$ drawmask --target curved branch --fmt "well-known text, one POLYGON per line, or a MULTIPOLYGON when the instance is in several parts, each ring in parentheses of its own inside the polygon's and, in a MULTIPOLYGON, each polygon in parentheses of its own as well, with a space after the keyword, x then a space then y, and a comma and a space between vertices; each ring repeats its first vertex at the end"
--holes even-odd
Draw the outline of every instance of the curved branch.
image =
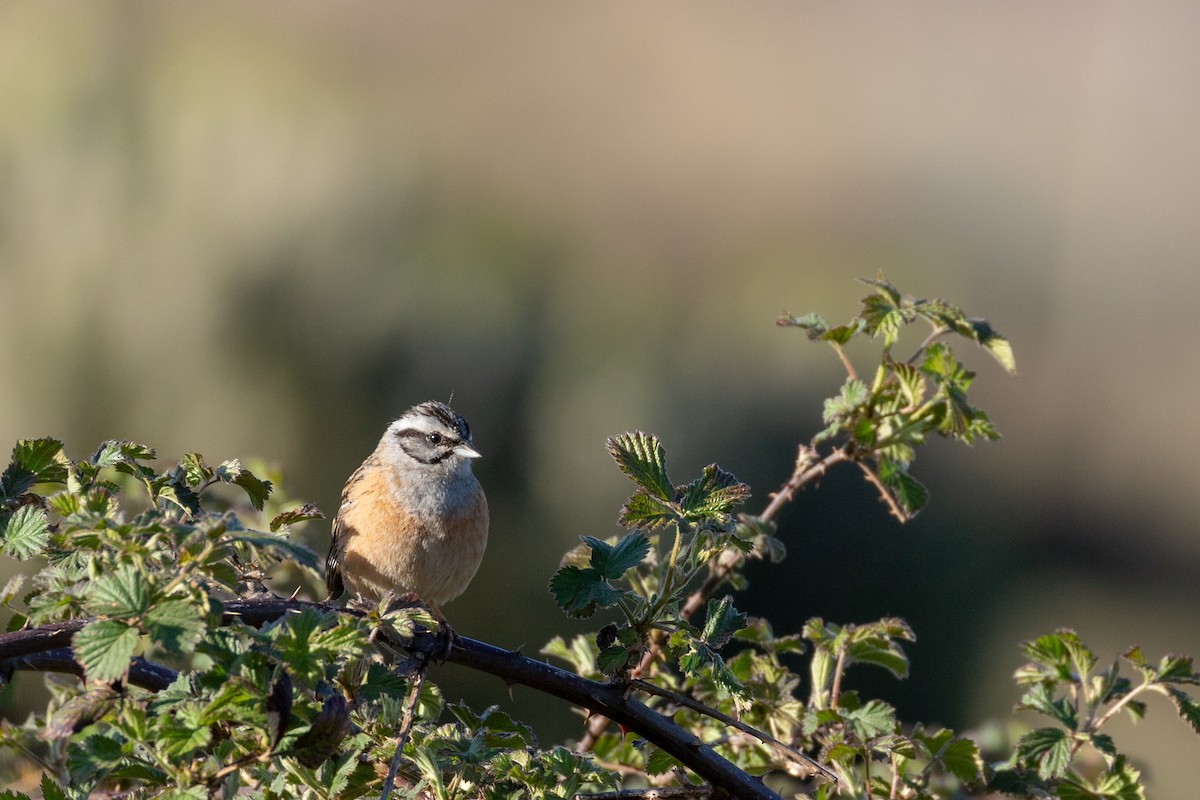
MULTIPOLYGON (((673 757, 713 785, 746 800, 781 800, 762 781, 742 771, 689 731, 628 695, 628 685, 601 683, 511 651, 458 635, 445 660, 479 671, 492 674, 510 684, 517 683, 557 697, 604 716, 637 733, 673 757)), ((80 673, 79 664, 62 648, 69 648, 72 636, 92 620, 78 619, 0 635, 0 669, 32 669, 80 673)), ((312 609, 355 615, 353 610, 299 600, 272 598, 226 602, 222 625, 239 620, 255 627, 267 624, 290 612, 312 609)), ((171 670, 144 662, 131 664, 130 683, 136 674, 145 688, 162 688, 176 676, 171 670)), ((429 640, 400 643, 408 649, 422 649, 427 643, 432 647, 433 635, 423 634, 416 638, 429 640)))

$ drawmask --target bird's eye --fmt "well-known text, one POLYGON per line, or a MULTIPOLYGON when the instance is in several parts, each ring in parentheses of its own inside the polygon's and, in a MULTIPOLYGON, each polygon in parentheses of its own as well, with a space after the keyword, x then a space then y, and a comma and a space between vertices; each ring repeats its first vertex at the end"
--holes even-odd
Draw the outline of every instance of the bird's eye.
POLYGON ((428 434, 427 439, 430 444, 437 445, 441 444, 443 440, 443 436, 440 433, 434 432, 428 434))

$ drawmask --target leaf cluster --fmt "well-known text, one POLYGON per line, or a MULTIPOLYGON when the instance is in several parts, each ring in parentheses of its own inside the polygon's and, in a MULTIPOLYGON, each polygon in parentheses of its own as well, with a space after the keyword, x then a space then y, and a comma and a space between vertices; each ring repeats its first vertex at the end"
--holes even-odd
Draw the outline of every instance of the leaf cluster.
MULTIPOLYGON (((105 442, 88 458, 73 462, 53 438, 18 442, 0 481, 0 552, 40 568, 30 581, 18 576, 4 588, 0 601, 14 613, 10 630, 79 622, 70 647, 84 681, 47 680, 53 696, 46 710, 19 726, 0 722, 0 747, 25 754, 44 770, 43 796, 81 799, 98 790, 170 797, 353 798, 378 793, 396 744, 412 666, 382 644, 436 625, 425 609, 384 604, 355 616, 316 605, 258 628, 229 616, 231 600, 271 594, 264 589, 283 565, 308 585, 320 585, 317 555, 288 536, 291 526, 322 517, 315 507, 279 499, 272 483, 235 459, 210 466, 199 454, 187 454, 175 465, 159 470, 153 450, 132 442, 105 442), (146 674, 170 676, 167 684, 143 688, 146 674)), ((445 703, 435 685, 423 684, 399 779, 439 797, 565 797, 584 787, 612 785, 612 776, 562 748, 540 750, 530 731, 494 709, 478 714, 445 703)))
POLYGON ((848 373, 839 393, 824 402, 824 429, 813 438, 813 446, 837 442, 846 458, 856 463, 868 474, 897 518, 906 521, 926 506, 928 491, 909 471, 917 449, 932 433, 971 445, 976 439, 996 439, 999 435, 984 411, 970 403, 968 393, 976 374, 960 364, 949 344, 940 340, 948 334, 966 338, 988 351, 1009 374, 1016 370, 1011 344, 984 319, 970 318, 958 307, 938 299, 915 298, 904 294, 881 277, 864 281, 873 291, 862 299, 860 313, 847 323, 835 326, 819 315, 780 315, 777 325, 804 329, 812 340, 826 342, 836 351, 848 373), (882 341, 881 355, 869 382, 860 378, 842 347, 861 335, 882 341), (911 356, 904 360, 893 353, 904 327, 920 322, 930 326, 928 335, 911 356))

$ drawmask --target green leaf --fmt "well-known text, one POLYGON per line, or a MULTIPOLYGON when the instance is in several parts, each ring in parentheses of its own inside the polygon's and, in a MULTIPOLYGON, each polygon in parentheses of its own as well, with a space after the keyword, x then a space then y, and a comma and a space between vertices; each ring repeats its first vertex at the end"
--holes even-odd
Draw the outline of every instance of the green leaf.
POLYGON ((965 783, 974 783, 982 779, 984 766, 977 743, 969 739, 955 736, 952 731, 944 729, 934 734, 929 734, 922 730, 915 732, 914 737, 923 743, 933 759, 941 762, 946 770, 965 783))
POLYGON ((829 329, 820 334, 819 338, 823 341, 828 341, 840 345, 846 344, 856 335, 864 330, 864 322, 860 319, 855 319, 849 324, 836 326, 829 329))
POLYGON ((196 751, 205 748, 210 744, 212 737, 211 727, 202 721, 202 710, 196 702, 187 702, 176 708, 173 713, 163 719, 159 727, 159 742, 163 752, 170 758, 178 760, 184 759, 196 751))
POLYGON ((243 467, 239 459, 231 459, 217 466, 214 471, 216 477, 221 481, 239 486, 245 491, 252 506, 257 510, 261 511, 272 490, 272 485, 270 481, 260 479, 251 472, 243 467))
POLYGON ((374 702, 383 697, 388 696, 399 697, 403 696, 408 686, 408 682, 392 670, 377 662, 369 667, 365 682, 358 689, 358 697, 368 702, 374 702))
POLYGON ((707 606, 706 619, 702 634, 702 639, 716 650, 723 647, 733 636, 738 631, 746 626, 746 615, 735 609, 731 596, 727 595, 720 600, 710 599, 707 606))
POLYGON ((93 609, 97 614, 119 618, 139 617, 150 607, 151 588, 147 579, 141 572, 129 565, 122 565, 110 574, 103 575, 94 582, 91 588, 90 597, 94 604, 93 609))
POLYGON ((302 522, 319 519, 325 519, 325 515, 314 504, 306 503, 298 508, 283 512, 275 516, 270 523, 270 530, 275 533, 281 527, 302 522))
POLYGON ((874 280, 860 279, 865 283, 874 287, 876 292, 862 299, 862 309, 859 316, 863 322, 865 331, 873 337, 882 335, 888 348, 895 343, 901 327, 915 319, 915 313, 910 305, 893 285, 881 279, 874 280))
POLYGON ((186 485, 195 488, 208 481, 214 477, 214 470, 205 463, 202 456, 197 453, 186 453, 181 459, 178 465, 183 474, 186 485))
POLYGON ((73 641, 76 657, 83 666, 89 680, 110 681, 122 678, 127 670, 139 643, 139 634, 136 628, 114 620, 98 620, 91 622, 74 635, 73 641))
POLYGON ((572 640, 569 646, 561 636, 556 636, 540 650, 541 654, 557 658, 570 665, 576 673, 584 677, 595 677, 595 664, 598 653, 595 637, 589 636, 577 635, 572 640))
POLYGON ((845 716, 847 723, 851 725, 860 739, 866 741, 882 735, 892 733, 896 728, 895 709, 883 701, 877 700, 871 700, 859 708, 848 712, 845 716))
POLYGON ((658 498, 643 488, 638 488, 622 508, 618 522, 622 527, 652 529, 666 525, 678 518, 678 514, 671 503, 658 498))
POLYGON ((908 406, 917 407, 923 402, 927 391, 926 379, 919 369, 909 364, 901 362, 892 362, 891 368, 897 379, 898 384, 908 406))
POLYGON ((651 746, 645 758, 645 769, 647 774, 653 776, 664 774, 675 767, 681 766, 679 761, 665 751, 657 747, 651 746))
POLYGON ((638 431, 611 437, 607 443, 609 451, 622 471, 637 484, 659 499, 669 501, 673 500, 673 487, 667 475, 665 463, 666 455, 665 450, 656 436, 638 431))
POLYGON ((628 667, 633 665, 638 652, 628 647, 620 646, 613 646, 602 649, 596 657, 596 668, 606 675, 613 676, 620 674, 628 667))
POLYGON ((1070 747, 1071 741, 1067 732, 1059 728, 1042 728, 1030 732, 1021 737, 1017 744, 1017 755, 1023 762, 1036 769, 1040 777, 1045 780, 1061 779, 1066 773, 1070 763, 1070 747))
POLYGON ((616 605, 621 596, 621 592, 605 582, 603 576, 593 568, 581 568, 574 566, 567 566, 559 569, 550 582, 550 590, 559 606, 570 615, 581 618, 591 616, 597 609, 616 605))
POLYGON ((207 629, 204 611, 193 602, 183 599, 172 599, 156 602, 146 615, 145 624, 151 639, 171 654, 182 655, 190 652, 199 641, 207 629))
POLYGON ((89 460, 90 464, 98 469, 110 466, 120 468, 124 466, 123 471, 133 475, 154 474, 138 462, 156 459, 156 454, 154 450, 138 443, 127 440, 111 440, 102 443, 89 460))
POLYGON ((1068 729, 1075 730, 1077 726, 1077 711, 1073 704, 1066 698, 1055 699, 1052 695, 1050 687, 1045 683, 1038 683, 1022 696, 1016 708, 1020 710, 1033 710, 1051 717, 1068 729))
POLYGON ((860 380, 851 378, 844 383, 838 396, 825 400, 824 405, 823 419, 826 424, 847 418, 869 399, 870 393, 866 385, 860 380))
POLYGON ((268 552, 282 559, 289 559, 305 567, 316 569, 323 563, 324 559, 320 558, 313 550, 301 542, 287 538, 285 534, 268 534, 249 531, 238 531, 230 534, 229 538, 233 541, 249 545, 259 550, 268 552))
POLYGON ((59 786, 49 775, 43 775, 40 787, 44 800, 69 800, 67 792, 64 788, 59 786))
POLYGON ((24 505, 11 514, 0 514, 0 552, 19 560, 26 560, 42 556, 49 542, 49 522, 45 510, 36 505, 24 505))
POLYGON ((12 451, 11 462, 0 477, 0 501, 16 499, 27 492, 31 487, 39 483, 65 483, 67 478, 67 467, 71 463, 62 451, 62 442, 52 438, 18 440, 12 451))
POLYGON ((613 546, 599 539, 587 536, 581 537, 591 549, 590 566, 602 577, 611 580, 617 580, 629 569, 641 563, 649 552, 650 544, 647 536, 638 530, 622 538, 613 546))
POLYGON ((1123 756, 1116 759, 1111 767, 1098 778, 1093 785, 1073 775, 1065 777, 1056 788, 1056 796, 1065 800, 1146 800, 1145 790, 1140 781, 1140 773, 1128 764, 1123 756))
POLYGON ((1169 655, 1163 657, 1157 670, 1157 680, 1164 683, 1200 684, 1200 675, 1193 671, 1193 659, 1189 656, 1175 656, 1169 655))
POLYGON ((879 476, 884 485, 892 492, 893 497, 909 518, 913 517, 926 505, 928 498, 928 493, 924 485, 910 475, 904 465, 890 458, 880 457, 879 462, 879 476))
POLYGON ((829 321, 819 314, 809 313, 799 318, 784 311, 776 320, 776 325, 783 327, 797 327, 803 329, 807 332, 808 338, 814 340, 820 338, 830 327, 829 321))
POLYGON ((1096 660, 1094 655, 1082 642, 1074 631, 1065 628, 1057 631, 1022 643, 1022 649, 1026 656, 1058 680, 1079 680, 1095 666, 1096 660))
POLYGON ((750 495, 750 490, 747 485, 740 482, 731 474, 715 464, 710 464, 703 469, 701 477, 683 487, 678 496, 678 502, 689 518, 694 519, 722 517, 728 514, 733 507, 745 501, 750 495))
POLYGON ((1200 733, 1200 705, 1188 694, 1174 687, 1167 687, 1167 691, 1177 710, 1179 716, 1187 722, 1195 732, 1200 733))

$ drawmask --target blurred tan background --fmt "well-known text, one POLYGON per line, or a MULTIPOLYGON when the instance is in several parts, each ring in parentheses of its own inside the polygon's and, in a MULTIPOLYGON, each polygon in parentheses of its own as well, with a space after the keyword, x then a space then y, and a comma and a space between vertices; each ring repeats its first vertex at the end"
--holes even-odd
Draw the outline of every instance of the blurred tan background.
MULTIPOLYGON (((1011 708, 1019 640, 1072 625, 1106 661, 1131 644, 1200 655, 1195 531, 1200 257, 1200 9, 1192 4, 761 4, 87 3, 8 2, 0 10, 0 449, 20 436, 59 435, 78 459, 104 438, 135 438, 171 459, 194 449, 212 460, 259 455, 285 469, 289 491, 333 513, 342 483, 401 409, 421 400, 450 398, 473 424, 494 516, 490 554, 472 589, 448 610, 461 632, 533 652, 553 634, 581 629, 560 618, 544 588, 562 552, 584 534, 608 535, 629 488, 603 449, 605 436, 639 427, 663 435, 680 482, 715 460, 754 487, 753 511, 788 474, 796 443, 819 428, 820 402, 842 379, 831 353, 772 323, 781 309, 848 319, 865 290, 851 279, 882 271, 908 293, 941 296, 989 319, 1014 341, 1021 375, 1011 380, 981 352, 960 351, 978 373, 978 397, 1006 438, 971 451, 936 442, 914 467, 933 492, 931 508, 901 530, 853 475, 834 476, 794 505, 781 521, 792 555, 780 568, 756 568, 739 605, 794 631, 812 614, 844 623, 902 614, 919 633, 908 682, 852 672, 851 683, 895 702, 906 718, 968 727, 1011 708)), ((1183 797, 1199 776, 1196 740, 1162 701, 1142 726, 1117 726, 1117 745, 1139 756, 1157 797, 1183 797)), ((518 691, 513 702, 551 740, 579 730, 568 711, 518 691)), ((505 688, 446 667, 447 696, 508 703, 505 688)), ((303 530, 323 550, 327 522, 303 530)))

